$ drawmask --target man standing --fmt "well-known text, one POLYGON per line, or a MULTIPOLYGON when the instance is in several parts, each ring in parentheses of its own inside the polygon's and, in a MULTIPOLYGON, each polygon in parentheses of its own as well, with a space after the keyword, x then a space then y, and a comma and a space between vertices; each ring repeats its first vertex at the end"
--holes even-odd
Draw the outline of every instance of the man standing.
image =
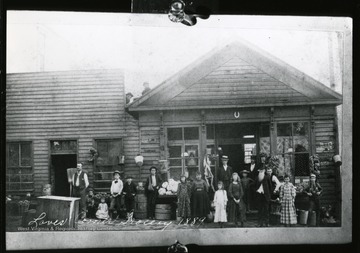
POLYGON ((80 218, 81 220, 85 218, 86 216, 86 190, 89 185, 88 177, 86 172, 82 171, 82 163, 78 163, 77 166, 77 171, 73 176, 72 182, 73 186, 73 196, 75 197, 79 197, 81 198, 80 203, 80 218))
POLYGON ((224 185, 224 189, 227 191, 228 191, 231 180, 232 179, 233 169, 229 166, 227 164, 229 160, 228 156, 224 155, 221 157, 222 165, 219 169, 218 174, 218 181, 222 181, 224 185))
POLYGON ((271 195, 271 183, 270 178, 265 172, 265 166, 263 166, 259 168, 258 175, 255 182, 255 189, 256 199, 258 210, 258 227, 269 226, 269 206, 271 195))
POLYGON ((162 181, 159 175, 157 175, 157 167, 153 166, 149 168, 150 174, 147 180, 145 186, 145 190, 147 197, 147 206, 148 218, 150 219, 154 219, 155 213, 155 207, 158 194, 158 191, 162 183, 162 181))
MULTIPOLYGON (((123 188, 123 183, 121 179, 120 178, 120 173, 117 169, 113 174, 114 178, 110 189, 111 197, 111 201, 109 210, 111 213, 112 214, 116 212, 119 216, 120 213, 121 201, 121 195, 123 188)), ((113 219, 113 214, 112 217, 113 219)))

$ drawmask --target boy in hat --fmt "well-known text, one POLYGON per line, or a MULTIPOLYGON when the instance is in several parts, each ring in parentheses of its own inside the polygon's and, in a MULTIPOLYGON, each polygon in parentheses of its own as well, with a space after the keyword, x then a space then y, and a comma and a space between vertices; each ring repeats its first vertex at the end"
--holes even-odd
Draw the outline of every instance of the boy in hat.
POLYGON ((162 183, 162 181, 160 177, 157 173, 157 167, 153 166, 149 168, 150 174, 147 180, 145 186, 145 190, 147 197, 147 206, 148 218, 150 219, 154 219, 155 214, 155 210, 156 200, 158 196, 158 191, 162 183))
POLYGON ((242 177, 241 178, 241 184, 243 188, 244 195, 243 199, 245 203, 246 208, 246 212, 249 212, 250 210, 250 205, 249 201, 251 197, 250 194, 250 185, 255 181, 248 177, 249 171, 247 170, 242 170, 241 173, 242 177))
POLYGON ((132 176, 130 175, 129 174, 126 178, 126 183, 124 183, 123 193, 125 196, 125 204, 127 215, 127 219, 132 219, 133 214, 135 206, 135 205, 136 185, 132 182, 132 176))
POLYGON ((88 193, 86 197, 87 215, 88 218, 95 218, 96 209, 95 204, 93 189, 92 188, 88 188, 88 193))
POLYGON ((222 155, 221 162, 222 160, 222 165, 219 169, 218 174, 218 181, 222 181, 224 185, 224 188, 227 192, 232 178, 233 170, 230 166, 227 165, 229 160, 228 156, 224 155, 222 155))
POLYGON ((316 180, 316 175, 312 173, 311 175, 310 173, 310 183, 307 188, 304 189, 304 191, 309 197, 309 213, 312 213, 310 212, 315 211, 316 213, 316 223, 317 227, 319 225, 320 217, 320 196, 322 192, 322 188, 318 182, 316 180))
POLYGON ((118 214, 120 213, 121 201, 121 195, 123 188, 123 183, 120 179, 120 172, 117 170, 113 172, 114 179, 112 182, 111 189, 110 187, 111 199, 110 207, 109 209, 111 213, 112 214, 116 212, 118 214))

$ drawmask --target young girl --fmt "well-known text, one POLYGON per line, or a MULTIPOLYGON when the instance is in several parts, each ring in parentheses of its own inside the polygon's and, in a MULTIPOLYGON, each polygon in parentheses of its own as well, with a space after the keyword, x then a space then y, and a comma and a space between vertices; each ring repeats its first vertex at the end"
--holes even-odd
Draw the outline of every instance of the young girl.
POLYGON ((180 179, 180 183, 178 186, 177 194, 178 202, 178 216, 184 218, 190 218, 191 216, 190 202, 191 190, 191 186, 186 181, 186 177, 185 175, 181 175, 180 179))
POLYGON ((285 175, 284 178, 284 183, 280 188, 280 196, 279 196, 281 204, 281 215, 280 222, 286 226, 290 226, 297 223, 296 212, 295 206, 294 204, 296 193, 295 187, 294 187, 292 183, 290 183, 290 179, 289 175, 285 175))
POLYGON ((196 174, 196 178, 193 183, 191 193, 192 191, 192 217, 194 218, 199 217, 197 218, 205 217, 209 214, 210 210, 210 205, 208 196, 207 192, 208 190, 208 186, 206 182, 201 178, 201 174, 202 173, 198 172, 196 174))
POLYGON ((236 227, 237 225, 238 227, 238 221, 242 222, 241 223, 241 227, 245 226, 244 225, 244 221, 246 220, 246 216, 245 212, 246 208, 243 199, 244 194, 239 175, 237 173, 233 173, 232 176, 232 181, 229 187, 228 193, 229 197, 229 206, 228 221, 230 222, 234 222, 236 227))
POLYGON ((222 229, 223 226, 223 222, 227 222, 226 210, 227 200, 228 202, 227 194, 224 188, 224 185, 222 181, 219 181, 218 184, 218 189, 215 193, 214 198, 215 213, 214 220, 215 224, 217 221, 222 229))
POLYGON ((98 209, 96 213, 96 216, 98 219, 105 220, 109 219, 108 208, 107 202, 106 204, 105 202, 105 198, 102 197, 101 199, 101 203, 99 203, 98 209))

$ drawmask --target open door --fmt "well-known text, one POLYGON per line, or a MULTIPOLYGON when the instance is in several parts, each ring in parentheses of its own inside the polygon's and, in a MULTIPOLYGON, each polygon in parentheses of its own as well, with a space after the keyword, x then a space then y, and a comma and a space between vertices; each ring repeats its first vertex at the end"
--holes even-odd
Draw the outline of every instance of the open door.
POLYGON ((76 168, 77 164, 77 158, 76 154, 59 154, 55 155, 51 155, 51 164, 53 168, 54 172, 54 184, 53 195, 60 196, 70 196, 70 189, 68 181, 67 169, 70 168, 76 168))

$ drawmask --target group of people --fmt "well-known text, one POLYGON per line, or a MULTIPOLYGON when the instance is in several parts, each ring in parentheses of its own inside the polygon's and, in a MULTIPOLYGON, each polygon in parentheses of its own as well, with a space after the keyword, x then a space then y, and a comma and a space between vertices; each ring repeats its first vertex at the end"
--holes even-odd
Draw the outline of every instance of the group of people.
POLYGON ((79 219, 82 220, 87 217, 90 218, 95 218, 106 220, 117 214, 117 216, 120 212, 121 204, 121 197, 124 196, 125 208, 126 208, 127 216, 131 219, 135 206, 135 197, 137 192, 136 185, 132 181, 132 177, 128 175, 124 184, 120 178, 120 172, 116 170, 113 173, 114 180, 113 180, 110 188, 111 200, 109 208, 106 202, 105 196, 101 197, 100 202, 97 207, 95 204, 94 193, 91 188, 87 189, 89 185, 87 174, 82 170, 82 163, 77 163, 77 172, 73 176, 72 180, 73 192, 73 197, 80 197, 80 212, 79 219), (87 190, 88 194, 85 194, 87 190))
MULTIPOLYGON (((285 174, 281 182, 266 163, 266 154, 260 154, 260 163, 256 164, 256 156, 251 156, 251 162, 248 168, 241 171, 241 178, 228 164, 229 159, 225 154, 221 158, 222 164, 219 168, 217 176, 218 181, 217 189, 210 201, 209 184, 202 177, 201 173, 197 171, 195 180, 190 179, 187 174, 181 175, 177 193, 177 216, 183 218, 197 218, 208 217, 211 213, 211 207, 215 208, 214 222, 219 224, 221 228, 225 222, 232 222, 237 226, 243 226, 246 221, 246 214, 256 209, 258 213, 258 227, 269 227, 270 204, 276 202, 281 205, 281 213, 280 222, 286 226, 292 226, 297 223, 296 210, 295 206, 296 188, 290 181, 290 176, 285 174)), ((82 171, 82 164, 78 163, 72 182, 74 191, 73 196, 80 197, 80 219, 84 219, 87 213, 91 216, 91 210, 96 209, 96 219, 109 219, 111 214, 120 213, 121 197, 124 196, 127 218, 132 217, 135 204, 136 187, 131 176, 127 176, 125 185, 121 180, 119 171, 113 172, 114 178, 110 187, 111 201, 109 209, 103 197, 98 207, 94 207, 93 192, 90 188, 88 196, 85 191, 89 184, 87 174, 82 171)), ((162 179, 157 173, 157 168, 152 166, 144 188, 147 198, 147 218, 154 219, 157 200, 162 183, 162 179)), ((317 226, 319 221, 320 207, 319 199, 322 189, 317 180, 317 175, 311 172, 309 185, 303 192, 309 196, 309 211, 316 211, 317 217, 317 226)))

